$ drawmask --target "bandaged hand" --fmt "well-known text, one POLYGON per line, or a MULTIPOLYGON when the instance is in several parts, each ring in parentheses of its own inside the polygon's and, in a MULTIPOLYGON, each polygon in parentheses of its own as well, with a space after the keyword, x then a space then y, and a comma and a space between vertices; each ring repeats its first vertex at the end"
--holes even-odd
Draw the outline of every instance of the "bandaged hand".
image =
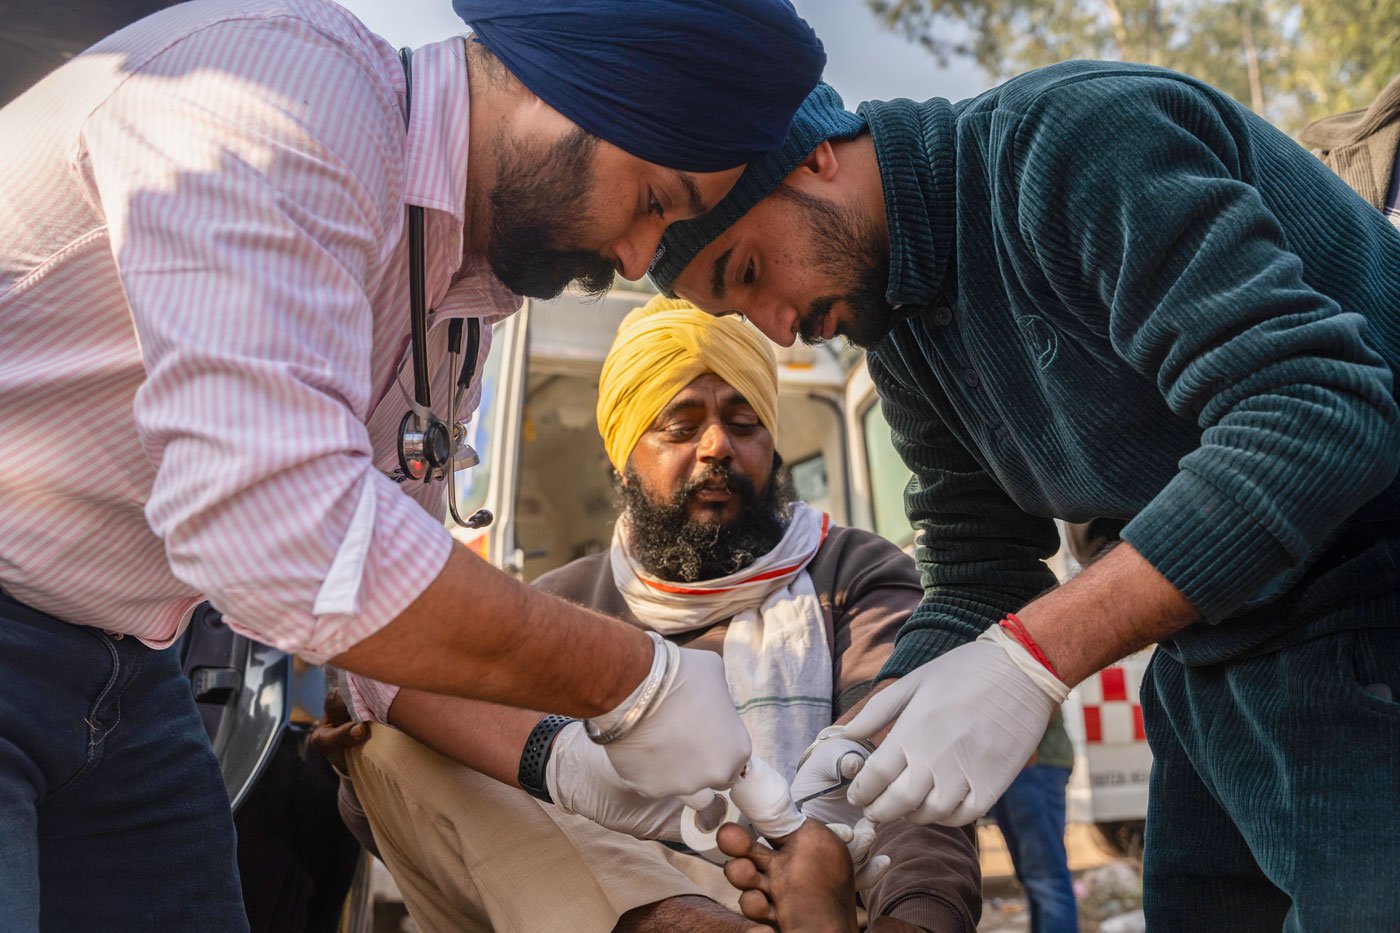
MULTIPOLYGON (((703 809, 714 800, 713 789, 726 789, 735 782, 750 757, 751 739, 736 711, 729 692, 722 658, 714 652, 679 648, 661 639, 657 649, 667 651, 666 675, 655 698, 647 704, 644 716, 619 738, 601 746, 623 782, 637 793, 655 798, 679 796, 696 809, 703 809)), ((595 721, 595 725, 616 721, 623 707, 595 721)))
POLYGON ((581 815, 606 828, 640 838, 680 841, 680 816, 683 804, 673 798, 653 798, 637 793, 617 774, 604 749, 586 736, 581 722, 574 722, 562 729, 555 739, 546 765, 545 778, 549 794, 556 806, 568 813, 581 815))
POLYGON ((871 738, 893 719, 893 729, 866 761, 847 792, 850 802, 863 807, 867 817, 879 823, 906 817, 920 824, 965 825, 985 814, 1000 797, 1036 749, 1054 711, 1068 695, 1068 688, 997 624, 977 639, 926 663, 876 695, 844 729, 851 739, 871 738))

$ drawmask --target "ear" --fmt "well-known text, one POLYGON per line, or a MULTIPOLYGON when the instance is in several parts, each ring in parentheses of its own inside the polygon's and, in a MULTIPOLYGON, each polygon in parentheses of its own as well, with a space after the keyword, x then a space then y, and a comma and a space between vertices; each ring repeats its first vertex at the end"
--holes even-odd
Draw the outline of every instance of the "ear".
POLYGON ((815 181, 830 182, 836 177, 840 168, 835 149, 829 140, 824 140, 791 172, 788 178, 789 182, 815 181))

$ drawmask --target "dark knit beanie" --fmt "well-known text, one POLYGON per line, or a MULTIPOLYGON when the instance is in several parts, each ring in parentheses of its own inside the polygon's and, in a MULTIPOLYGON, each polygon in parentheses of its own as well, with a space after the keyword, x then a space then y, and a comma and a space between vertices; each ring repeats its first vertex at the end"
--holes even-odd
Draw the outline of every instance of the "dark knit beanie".
POLYGON ((673 223, 667 228, 649 269, 650 276, 661 292, 673 298, 673 283, 696 255, 771 192, 824 140, 855 137, 866 127, 864 118, 844 110, 842 99, 830 85, 821 82, 806 98, 794 116, 786 138, 779 149, 749 165, 729 194, 708 214, 694 220, 673 223))

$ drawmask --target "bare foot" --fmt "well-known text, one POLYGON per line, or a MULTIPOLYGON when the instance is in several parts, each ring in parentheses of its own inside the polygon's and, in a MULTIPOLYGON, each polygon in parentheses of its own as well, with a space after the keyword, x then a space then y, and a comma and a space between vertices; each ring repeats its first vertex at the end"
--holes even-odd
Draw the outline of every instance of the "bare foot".
POLYGON ((808 819, 797 831, 773 841, 774 850, 760 845, 748 831, 733 822, 720 828, 717 839, 720 849, 733 859, 724 866, 727 880, 742 892, 739 905, 747 918, 777 927, 785 933, 854 933, 858 930, 852 865, 846 846, 820 822, 808 819))

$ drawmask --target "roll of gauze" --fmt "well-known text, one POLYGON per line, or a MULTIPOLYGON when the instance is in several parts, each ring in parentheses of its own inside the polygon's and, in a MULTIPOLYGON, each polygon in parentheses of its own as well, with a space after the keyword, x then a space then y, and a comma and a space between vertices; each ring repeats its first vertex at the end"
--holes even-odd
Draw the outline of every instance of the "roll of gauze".
POLYGON ((683 809, 680 820, 682 842, 696 854, 715 864, 723 864, 730 858, 719 850, 716 839, 719 827, 728 822, 738 822, 743 818, 740 810, 727 793, 722 791, 717 794, 715 804, 703 811, 698 811, 688 806, 683 809))

